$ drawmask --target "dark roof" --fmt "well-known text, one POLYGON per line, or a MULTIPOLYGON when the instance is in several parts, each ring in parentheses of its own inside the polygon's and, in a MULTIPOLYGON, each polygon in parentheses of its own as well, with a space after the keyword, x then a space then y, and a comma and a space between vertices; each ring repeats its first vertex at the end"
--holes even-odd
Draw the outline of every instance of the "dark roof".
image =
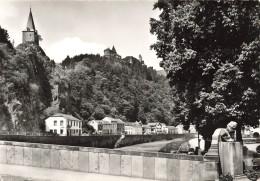
POLYGON ((148 126, 152 126, 150 127, 157 126, 158 124, 162 124, 159 122, 155 122, 153 123, 148 123, 148 126))
POLYGON ((165 126, 168 128, 177 128, 174 126, 165 126))
POLYGON ((142 127, 139 123, 133 122, 124 122, 124 125, 127 126, 140 127, 142 127))
POLYGON ((150 129, 151 127, 147 125, 144 125, 141 127, 148 128, 150 129))
POLYGON ((82 121, 76 118, 71 115, 64 114, 60 113, 57 113, 52 116, 50 117, 63 117, 68 120, 73 121, 82 121))
POLYGON ((111 124, 107 121, 102 121, 103 124, 111 124))
POLYGON ((106 122, 106 120, 110 122, 112 121, 116 121, 118 123, 124 124, 124 122, 122 120, 109 117, 105 117, 104 119, 103 117, 103 122, 105 120, 106 122))
POLYGON ((36 31, 35 26, 32 14, 31 9, 30 7, 29 17, 28 18, 26 29, 27 31, 29 29, 31 31, 35 31, 35 29, 36 31))
POLYGON ((124 122, 125 126, 133 126, 133 123, 131 122, 124 122))

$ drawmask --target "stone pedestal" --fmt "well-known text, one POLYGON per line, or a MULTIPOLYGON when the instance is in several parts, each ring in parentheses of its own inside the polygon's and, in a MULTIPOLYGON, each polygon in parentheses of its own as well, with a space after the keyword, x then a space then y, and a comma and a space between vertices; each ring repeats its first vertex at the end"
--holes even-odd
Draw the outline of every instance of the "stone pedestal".
POLYGON ((230 173, 233 177, 237 175, 243 175, 243 147, 242 142, 219 142, 219 155, 222 172, 223 174, 227 174, 230 173))

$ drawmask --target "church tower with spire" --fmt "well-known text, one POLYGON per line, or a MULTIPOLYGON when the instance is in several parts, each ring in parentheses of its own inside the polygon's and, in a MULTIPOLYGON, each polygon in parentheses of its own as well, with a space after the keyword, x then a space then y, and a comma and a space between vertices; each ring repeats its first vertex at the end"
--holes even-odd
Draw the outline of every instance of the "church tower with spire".
POLYGON ((30 10, 29 15, 27 23, 26 30, 22 31, 23 33, 22 43, 31 42, 33 42, 37 44, 38 46, 39 44, 39 37, 36 29, 35 26, 32 14, 31 7, 30 10))

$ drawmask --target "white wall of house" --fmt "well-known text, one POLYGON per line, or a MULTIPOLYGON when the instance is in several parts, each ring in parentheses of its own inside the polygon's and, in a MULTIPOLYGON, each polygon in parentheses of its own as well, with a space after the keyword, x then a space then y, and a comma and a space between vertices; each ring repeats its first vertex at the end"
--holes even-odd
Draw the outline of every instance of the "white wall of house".
POLYGON ((67 120, 63 117, 50 117, 45 120, 46 128, 46 132, 48 132, 57 133, 58 135, 65 136, 67 135, 67 120))
POLYGON ((81 135, 82 133, 82 121, 71 120, 67 120, 67 119, 63 117, 53 116, 54 117, 50 117, 45 120, 46 130, 44 131, 49 132, 55 133, 61 136, 67 136, 67 132, 68 126, 72 135, 81 135))
POLYGON ((134 130, 133 131, 134 127, 133 126, 125 125, 125 130, 126 134, 130 135, 133 134, 134 130))
POLYGON ((178 135, 179 134, 182 134, 186 133, 186 132, 183 127, 184 126, 180 124, 176 126, 177 130, 178 135))
POLYGON ((98 125, 101 124, 101 123, 94 120, 93 120, 88 123, 88 124, 92 126, 96 132, 100 131, 98 129, 98 125))
POLYGON ((197 133, 197 131, 195 127, 195 125, 190 125, 189 130, 190 133, 197 133))
POLYGON ((138 135, 142 134, 142 127, 140 126, 134 126, 133 129, 133 134, 138 135))

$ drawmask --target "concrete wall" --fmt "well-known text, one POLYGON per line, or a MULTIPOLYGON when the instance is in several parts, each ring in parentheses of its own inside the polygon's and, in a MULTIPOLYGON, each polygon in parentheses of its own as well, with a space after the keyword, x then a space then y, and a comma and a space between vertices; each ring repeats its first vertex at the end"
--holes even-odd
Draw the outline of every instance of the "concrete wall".
POLYGON ((215 180, 217 177, 217 169, 216 162, 209 159, 206 159, 201 156, 184 155, 180 155, 152 152, 144 152, 122 151, 110 149, 94 148, 85 147, 67 146, 31 143, 18 142, 0 141, 0 163, 40 167, 76 171, 125 176, 161 180, 186 181, 192 181, 215 180))

